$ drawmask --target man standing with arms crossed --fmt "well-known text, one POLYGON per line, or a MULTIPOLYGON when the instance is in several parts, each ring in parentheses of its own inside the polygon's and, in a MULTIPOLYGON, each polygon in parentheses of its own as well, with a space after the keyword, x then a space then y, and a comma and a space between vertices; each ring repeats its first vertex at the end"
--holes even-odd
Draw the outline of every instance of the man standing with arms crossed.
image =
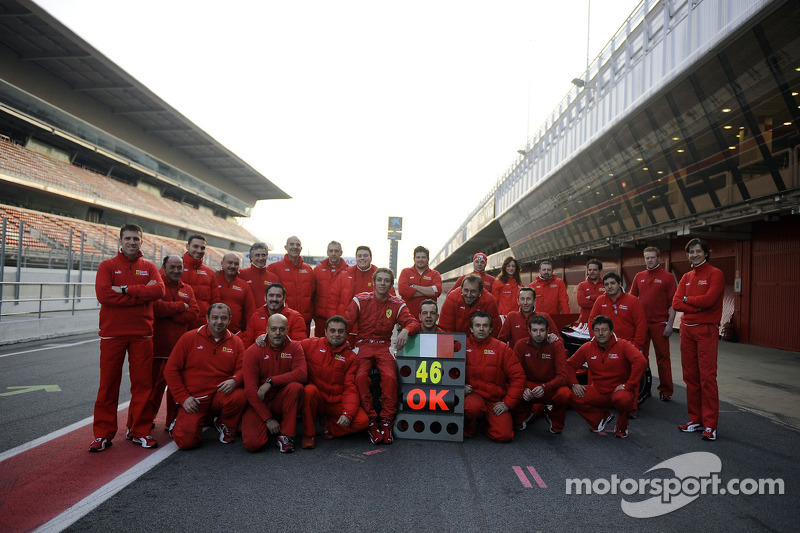
POLYGON ((673 309, 684 313, 681 320, 680 342, 683 377, 686 384, 689 422, 680 426, 681 431, 690 432, 703 429, 702 440, 716 441, 719 412, 719 404, 717 378, 717 354, 719 338, 719 324, 721 320, 725 280, 723 272, 709 264, 710 250, 706 242, 695 237, 686 244, 686 252, 693 269, 681 278, 672 301, 673 309))
POLYGON ((677 288, 675 277, 660 266, 660 252, 658 248, 652 247, 646 247, 643 252, 646 266, 646 270, 636 274, 632 283, 630 294, 640 299, 646 317, 647 327, 643 354, 649 358, 649 347, 652 342, 656 358, 659 380, 658 389, 661 401, 669 401, 673 394, 673 384, 671 367, 669 338, 672 334, 675 312, 672 306, 672 300, 677 288))
POLYGON ((417 246, 414 250, 414 266, 402 270, 398 280, 398 291, 401 298, 406 302, 409 311, 414 318, 419 315, 421 302, 426 299, 436 300, 442 293, 442 281, 439 273, 429 267, 429 250, 422 246, 417 246))
POLYGON ((131 386, 131 399, 129 409, 131 413, 131 440, 147 449, 157 447, 158 443, 150 434, 153 416, 150 400, 152 389, 153 342, 153 302, 163 296, 165 289, 157 268, 153 263, 144 259, 140 250, 142 242, 142 228, 134 224, 127 224, 120 229, 119 252, 115 257, 103 261, 98 268, 95 285, 97 298, 101 306, 99 317, 100 353, 100 382, 94 409, 93 433, 95 438, 89 447, 89 452, 100 452, 110 446, 117 431, 117 411, 122 372, 126 351, 128 355, 131 386))

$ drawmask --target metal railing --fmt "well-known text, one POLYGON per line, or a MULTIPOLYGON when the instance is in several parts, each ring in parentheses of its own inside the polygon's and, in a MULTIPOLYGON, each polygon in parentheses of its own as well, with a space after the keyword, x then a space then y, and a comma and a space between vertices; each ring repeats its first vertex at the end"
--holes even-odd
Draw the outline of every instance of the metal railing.
POLYGON ((94 290, 94 283, 66 282, 0 282, 0 318, 16 315, 29 315, 36 314, 40 320, 43 313, 62 312, 70 311, 73 316, 77 311, 99 309, 99 305, 94 290), (5 296, 9 293, 14 294, 13 299, 5 296), (13 291, 6 291, 6 287, 13 288, 13 291))

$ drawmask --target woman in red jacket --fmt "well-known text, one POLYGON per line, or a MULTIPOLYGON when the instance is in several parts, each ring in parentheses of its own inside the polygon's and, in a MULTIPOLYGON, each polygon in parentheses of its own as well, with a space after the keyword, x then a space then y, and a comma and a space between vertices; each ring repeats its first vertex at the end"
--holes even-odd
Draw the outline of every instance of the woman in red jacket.
POLYGON ((517 297, 519 288, 523 286, 520 275, 522 271, 519 261, 512 257, 507 257, 504 261, 501 269, 501 273, 497 276, 497 280, 492 285, 491 293, 497 302, 500 314, 504 315, 517 310, 517 297))

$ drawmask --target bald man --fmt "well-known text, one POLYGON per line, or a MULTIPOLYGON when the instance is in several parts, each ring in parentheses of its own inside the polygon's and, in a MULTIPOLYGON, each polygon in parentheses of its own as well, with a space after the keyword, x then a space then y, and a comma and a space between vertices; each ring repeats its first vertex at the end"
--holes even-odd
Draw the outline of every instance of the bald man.
POLYGON ((301 258, 302 245, 300 239, 296 236, 292 236, 287 239, 285 247, 286 253, 283 260, 270 264, 266 269, 275 275, 286 290, 286 305, 298 312, 302 315, 308 332, 313 314, 313 300, 316 284, 316 279, 313 273, 313 269, 301 258))
POLYGON ((217 287, 222 303, 226 304, 231 310, 231 318, 229 328, 234 335, 246 330, 247 320, 256 310, 255 302, 251 291, 246 281, 238 276, 240 259, 236 253, 228 252, 221 261, 221 269, 216 275, 217 287))

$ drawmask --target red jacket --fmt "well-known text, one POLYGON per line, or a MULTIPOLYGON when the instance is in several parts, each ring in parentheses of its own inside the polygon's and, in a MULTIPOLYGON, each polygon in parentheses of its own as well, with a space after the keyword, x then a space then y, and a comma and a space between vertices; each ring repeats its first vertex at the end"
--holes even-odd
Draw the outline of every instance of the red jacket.
POLYGON ((484 289, 491 293, 492 293, 493 285, 496 280, 497 279, 485 272, 480 273, 473 271, 472 273, 463 275, 458 279, 450 290, 451 291, 456 288, 461 287, 462 282, 467 276, 472 275, 476 275, 480 276, 483 281, 484 285, 484 289))
POLYGON ((419 333, 419 322, 409 312, 405 303, 400 297, 390 295, 384 300, 379 300, 373 292, 359 294, 353 298, 344 316, 348 325, 357 325, 358 334, 357 341, 368 340, 381 340, 389 343, 396 323, 407 330, 410 336, 419 333))
POLYGON ((217 289, 219 291, 221 302, 229 306, 231 310, 231 320, 228 328, 235 334, 245 330, 247 325, 247 319, 255 312, 256 308, 251 291, 247 287, 246 282, 237 276, 229 282, 225 277, 222 271, 216 273, 217 289))
POLYGON ((463 332, 470 336, 470 318, 472 314, 479 310, 488 312, 492 317, 492 337, 496 337, 500 334, 501 324, 497 303, 488 291, 484 289, 479 299, 471 306, 466 306, 462 296, 462 290, 460 286, 449 292, 442 306, 438 325, 446 332, 463 332))
POLYGON ((206 325, 207 313, 210 304, 221 302, 221 300, 215 277, 215 273, 213 269, 194 259, 186 252, 183 257, 184 263, 184 270, 181 279, 184 283, 192 287, 200 312, 198 318, 189 327, 193 329, 206 325))
POLYGON ((521 340, 530 338, 530 336, 527 322, 530 316, 536 315, 546 317, 548 324, 548 333, 554 333, 558 336, 559 340, 563 340, 559 330, 549 314, 545 313, 533 312, 529 315, 525 315, 519 309, 508 314, 502 326, 498 339, 507 343, 511 347, 515 346, 521 340))
POLYGON ((598 297, 590 314, 588 322, 590 330, 592 322, 597 315, 604 315, 611 319, 614 326, 613 330, 617 337, 627 340, 633 344, 636 348, 642 351, 647 338, 647 325, 641 303, 636 297, 622 291, 616 302, 612 302, 610 297, 606 294, 598 297))
POLYGON ((721 320, 725 280, 722 271, 712 266, 706 261, 700 265, 684 275, 681 279, 676 292, 672 300, 673 309, 684 313, 681 320, 682 325, 708 324, 719 325, 721 320), (688 297, 686 303, 682 301, 684 296, 688 297))
MULTIPOLYGON (((250 347, 260 335, 266 333, 268 319, 272 314, 266 304, 256 310, 248 319, 246 329, 238 334, 246 348, 250 347)), ((298 341, 307 338, 306 330, 306 326, 302 316, 297 312, 284 304, 284 307, 278 312, 287 318, 288 322, 288 330, 287 335, 292 340, 298 341)))
POLYGON ((645 270, 636 274, 632 283, 630 294, 639 298, 643 308, 647 322, 666 323, 669 318, 669 309, 672 304, 672 300, 677 288, 674 275, 665 271, 662 267, 658 266, 652 270, 645 270))
POLYGON ((506 283, 499 278, 494 281, 491 292, 497 303, 500 315, 506 315, 518 309, 518 294, 520 286, 515 278, 509 277, 506 283))
POLYGON ((312 319, 313 300, 315 289, 315 279, 312 268, 299 257, 296 267, 292 262, 287 253, 283 260, 268 265, 267 270, 275 275, 286 290, 286 305, 300 313, 307 325, 312 319))
POLYGON ((647 365, 647 359, 631 343, 612 334, 611 338, 604 349, 600 347, 595 338, 579 348, 573 356, 567 360, 570 384, 578 384, 575 371, 587 363, 591 384, 600 392, 604 394, 611 394, 618 385, 625 384, 625 390, 634 392, 639 384, 647 365))
MULTIPOLYGON (((366 271, 360 270, 356 264, 347 268, 341 275, 337 276, 333 288, 334 299, 336 297, 336 305, 335 314, 344 315, 353 297, 363 292, 370 293, 374 291, 373 280, 374 274, 378 267, 372 264, 366 271)), ((348 323, 348 330, 352 326, 348 323)))
POLYGON ((119 251, 116 256, 102 261, 97 270, 95 285, 96 297, 101 306, 99 317, 99 337, 140 336, 152 336, 154 319, 153 302, 164 295, 164 285, 156 267, 152 262, 145 260, 140 252, 135 260, 131 261, 119 251), (128 285, 127 294, 117 293, 110 287, 128 285), (146 285, 152 280, 157 281, 152 285, 146 285))
POLYGON ((281 347, 275 348, 268 343, 264 348, 254 344, 247 349, 244 356, 243 371, 245 392, 249 404, 264 422, 271 418, 270 404, 280 389, 293 382, 305 383, 307 378, 307 367, 303 349, 300 342, 286 339, 281 347), (268 378, 272 379, 273 385, 263 401, 259 400, 257 394, 259 387, 265 383, 268 378))
POLYGON ((259 268, 252 265, 248 268, 239 270, 239 277, 247 283, 251 291, 256 307, 260 307, 266 304, 266 298, 265 300, 266 291, 271 284, 278 282, 278 278, 272 272, 268 271, 266 267, 259 268))
POLYGON ((405 301, 412 316, 418 318, 422 301, 429 298, 425 296, 412 297, 416 290, 409 286, 414 285, 426 287, 433 287, 435 290, 435 296, 431 297, 435 302, 442 293, 442 280, 439 272, 428 267, 420 274, 416 267, 412 267, 403 269, 398 279, 398 291, 401 298, 405 301))
POLYGON ((570 312, 568 298, 565 283, 554 275, 547 282, 537 275, 536 279, 528 286, 535 290, 536 294, 536 307, 541 312, 545 312, 549 314, 567 314, 570 312))
POLYGON ((197 399, 216 393, 218 385, 224 381, 233 378, 239 387, 242 383, 242 364, 244 348, 240 340, 228 331, 220 341, 215 341, 206 326, 188 331, 180 338, 171 353, 164 370, 164 376, 168 387, 177 403, 181 404, 191 396, 197 399))
POLYGON ((510 408, 514 408, 521 399, 525 384, 525 374, 519 360, 507 345, 491 337, 482 341, 477 341, 472 335, 468 335, 466 351, 466 366, 465 383, 471 385, 473 389, 473 394, 478 394, 486 400, 492 402, 502 401, 510 408))
POLYGON ((530 338, 519 341, 514 348, 514 353, 519 359, 526 376, 526 387, 531 389, 541 384, 546 391, 563 386, 568 386, 567 355, 563 343, 559 341, 552 343, 545 342, 538 346, 530 338))
POLYGON ((345 344, 336 349, 332 348, 325 337, 315 337, 300 341, 305 354, 308 371, 308 382, 314 385, 318 388, 323 399, 329 405, 341 405, 342 413, 352 419, 354 419, 360 405, 360 398, 355 383, 356 373, 359 365, 358 358, 345 344))
POLYGON ((577 322, 584 323, 588 323, 590 314, 594 304, 598 297, 605 294, 605 289, 601 278, 597 282, 593 282, 587 278, 585 281, 579 283, 577 287, 576 296, 577 303, 580 308, 580 316, 577 322))
POLYGON ((154 315, 155 317, 153 339, 153 348, 154 358, 168 358, 175 344, 197 318, 199 310, 192 288, 179 280, 176 285, 167 280, 162 269, 160 273, 165 282, 165 293, 162 298, 153 302, 154 315))
POLYGON ((315 281, 316 290, 314 300, 314 316, 322 318, 326 320, 337 313, 338 300, 338 296, 334 291, 335 283, 348 268, 347 264, 343 260, 335 267, 330 264, 330 260, 326 258, 318 265, 313 270, 315 281))

